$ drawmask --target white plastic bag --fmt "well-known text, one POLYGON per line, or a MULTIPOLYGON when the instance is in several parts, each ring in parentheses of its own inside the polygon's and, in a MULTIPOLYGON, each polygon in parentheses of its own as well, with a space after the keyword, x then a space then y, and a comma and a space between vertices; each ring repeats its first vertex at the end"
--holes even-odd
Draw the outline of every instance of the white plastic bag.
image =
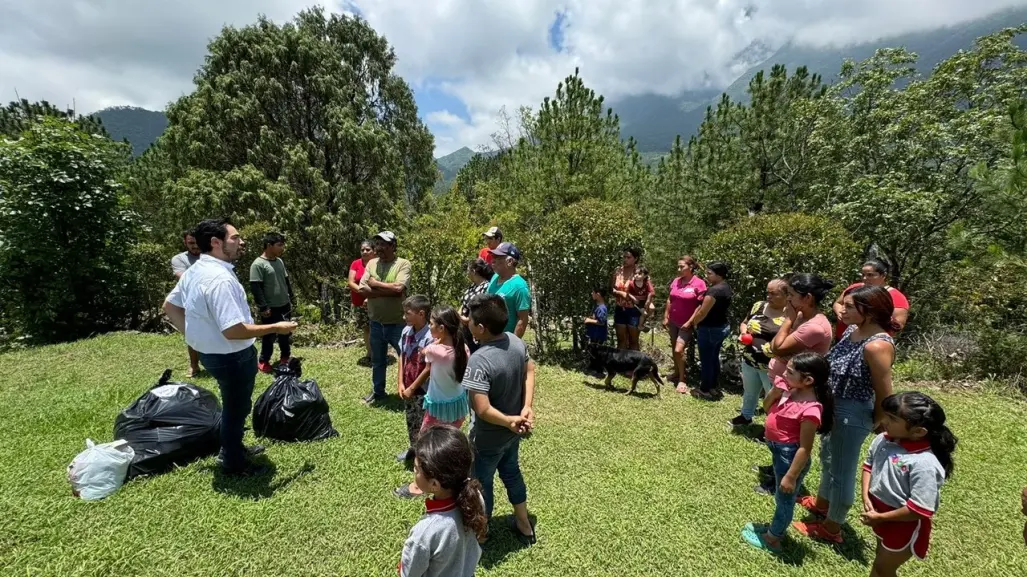
POLYGON ((77 455, 68 467, 67 472, 74 495, 85 500, 96 500, 101 499, 115 492, 124 482, 130 465, 135 455, 134 451, 124 439, 97 445, 92 440, 86 439, 86 450, 77 455))

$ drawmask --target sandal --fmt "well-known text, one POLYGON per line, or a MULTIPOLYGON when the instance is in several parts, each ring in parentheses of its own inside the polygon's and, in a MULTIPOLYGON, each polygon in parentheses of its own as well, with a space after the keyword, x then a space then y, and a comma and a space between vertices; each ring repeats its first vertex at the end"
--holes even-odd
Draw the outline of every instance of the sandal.
POLYGON ((810 522, 796 521, 791 524, 796 530, 810 538, 816 540, 824 541, 837 544, 842 544, 843 540, 841 532, 833 533, 827 530, 823 523, 817 522, 810 522))
POLYGON ((403 485, 393 491, 394 496, 403 499, 414 499, 422 497, 424 493, 415 493, 411 492, 408 485, 403 485))
POLYGON ((826 509, 821 509, 816 506, 817 499, 809 494, 798 499, 797 503, 813 515, 826 518, 828 513, 826 509))
POLYGON ((769 552, 775 554, 781 553, 782 549, 779 539, 777 545, 771 544, 766 538, 766 526, 759 526, 749 523, 743 529, 741 533, 742 539, 752 546, 769 552))
POLYGON ((516 521, 516 517, 513 516, 508 518, 507 524, 520 543, 525 546, 529 546, 536 543, 536 539, 535 528, 536 522, 529 519, 530 524, 533 532, 529 535, 522 533, 518 527, 516 521))

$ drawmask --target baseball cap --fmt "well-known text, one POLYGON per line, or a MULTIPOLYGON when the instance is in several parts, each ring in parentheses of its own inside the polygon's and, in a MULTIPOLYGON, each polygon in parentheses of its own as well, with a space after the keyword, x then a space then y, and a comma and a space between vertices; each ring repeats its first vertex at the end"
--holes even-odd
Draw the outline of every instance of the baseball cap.
POLYGON ((494 238, 498 236, 501 237, 502 233, 498 227, 490 227, 483 235, 484 237, 489 238, 494 238))
POLYGON ((392 244, 396 244, 396 236, 393 232, 389 231, 383 231, 378 233, 375 238, 380 239, 388 243, 392 244))
POLYGON ((521 253, 517 247, 513 243, 507 242, 502 242, 496 249, 489 251, 496 256, 511 257, 519 261, 521 258, 521 253))

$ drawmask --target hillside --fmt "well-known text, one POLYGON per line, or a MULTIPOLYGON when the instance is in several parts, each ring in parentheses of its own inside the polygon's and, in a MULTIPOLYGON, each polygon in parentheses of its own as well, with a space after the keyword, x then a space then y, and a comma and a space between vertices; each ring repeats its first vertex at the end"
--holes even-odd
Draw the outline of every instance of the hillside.
POLYGON ((142 108, 122 106, 108 108, 92 113, 101 119, 103 126, 113 139, 118 141, 127 140, 132 146, 133 154, 137 156, 143 153, 164 131, 168 124, 167 118, 163 112, 146 110, 142 108))
POLYGON ((678 133, 685 139, 694 134, 702 122, 707 106, 715 105, 722 93, 727 93, 733 99, 743 99, 750 80, 761 70, 769 71, 774 64, 785 64, 790 70, 803 65, 829 82, 836 80, 842 62, 847 59, 861 60, 870 57, 877 49, 887 47, 904 47, 919 55, 917 69, 924 74, 929 73, 937 64, 962 49, 969 49, 977 38, 1007 27, 1017 26, 1027 21, 1027 8, 1000 12, 972 22, 930 31, 885 38, 871 42, 836 48, 819 48, 787 44, 764 61, 750 68, 724 90, 702 90, 686 92, 677 97, 650 95, 635 96, 623 99, 612 105, 621 120, 622 134, 635 138, 641 151, 668 151, 678 133))

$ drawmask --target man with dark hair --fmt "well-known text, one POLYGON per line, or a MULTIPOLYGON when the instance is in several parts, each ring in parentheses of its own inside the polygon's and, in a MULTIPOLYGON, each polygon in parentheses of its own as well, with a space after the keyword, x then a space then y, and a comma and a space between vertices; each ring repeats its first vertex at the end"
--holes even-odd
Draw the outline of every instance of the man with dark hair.
MULTIPOLYGON (((201 253, 196 241, 192 230, 185 230, 182 235, 186 251, 175 255, 170 261, 172 270, 177 279, 180 279, 187 269, 195 263, 199 258, 201 253)), ((186 378, 193 378, 199 371, 199 361, 197 352, 187 345, 190 367, 186 374, 186 378)))
MULTIPOLYGON (((271 232, 264 237, 264 252, 255 259, 250 268, 250 285, 260 317, 260 324, 273 324, 290 319, 293 304, 295 300, 289 275, 281 257, 284 252, 286 239, 281 233, 271 232)), ((260 371, 269 374, 273 372, 271 361, 276 338, 280 348, 280 364, 286 364, 290 361, 291 348, 290 335, 270 333, 262 338, 258 367, 260 371)))
POLYGON ((363 399, 365 404, 373 405, 386 397, 386 370, 389 345, 400 355, 400 336, 405 325, 403 303, 411 275, 411 265, 409 261, 396 256, 397 242, 396 236, 390 231, 383 231, 373 238, 376 257, 369 261, 359 283, 359 293, 367 298, 368 315, 370 320, 370 336, 372 359, 372 392, 363 399))
POLYGON ((245 244, 235 227, 226 219, 202 221, 195 229, 194 236, 202 255, 182 276, 167 298, 163 308, 175 328, 185 334, 186 342, 197 351, 203 367, 217 380, 222 399, 221 438, 221 453, 217 459, 224 473, 231 475, 259 475, 267 472, 267 468, 250 462, 248 457, 264 451, 259 445, 247 450, 243 444, 244 425, 250 410, 255 377, 257 372, 257 356, 253 345, 256 338, 271 334, 291 334, 297 323, 285 321, 274 324, 256 325, 253 320, 244 290, 233 270, 233 262, 238 259, 245 244))

